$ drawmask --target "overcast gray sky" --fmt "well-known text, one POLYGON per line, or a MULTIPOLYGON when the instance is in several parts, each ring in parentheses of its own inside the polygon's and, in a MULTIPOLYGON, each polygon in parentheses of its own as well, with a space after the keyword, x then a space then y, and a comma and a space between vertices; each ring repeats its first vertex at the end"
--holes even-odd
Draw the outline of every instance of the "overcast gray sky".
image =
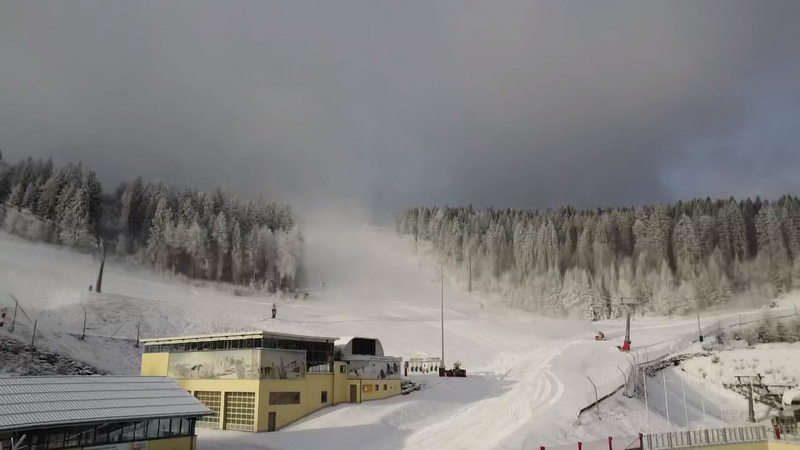
POLYGON ((52 156, 58 161, 88 160, 107 184, 138 175, 206 188, 219 183, 247 197, 262 192, 301 208, 350 202, 390 211, 413 204, 461 204, 542 207, 570 204, 581 207, 659 202, 698 196, 773 196, 800 190, 800 1, 481 1, 462 0, 386 1, 154 1, 0 0, 0 148, 9 160, 28 156, 52 156))

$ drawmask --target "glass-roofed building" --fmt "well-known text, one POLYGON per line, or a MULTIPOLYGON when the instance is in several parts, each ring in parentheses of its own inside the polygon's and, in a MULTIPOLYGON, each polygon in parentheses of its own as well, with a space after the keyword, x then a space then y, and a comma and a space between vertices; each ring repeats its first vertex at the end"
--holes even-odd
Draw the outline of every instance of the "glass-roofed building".
POLYGON ((163 377, 107 376, 35 376, 0 378, 0 449, 48 450, 113 449, 121 448, 159 450, 194 450, 196 446, 195 424, 198 419, 211 414, 210 410, 173 381, 163 377))

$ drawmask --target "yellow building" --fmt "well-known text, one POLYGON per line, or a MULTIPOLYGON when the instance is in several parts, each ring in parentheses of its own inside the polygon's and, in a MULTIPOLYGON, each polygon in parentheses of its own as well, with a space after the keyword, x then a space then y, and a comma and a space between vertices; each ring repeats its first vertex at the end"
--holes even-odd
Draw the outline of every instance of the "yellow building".
POLYGON ((256 331, 248 332, 149 339, 144 340, 141 375, 169 376, 215 413, 198 419, 197 426, 242 431, 273 431, 327 406, 381 399, 400 394, 400 378, 401 358, 385 357, 378 339, 318 337, 256 331))

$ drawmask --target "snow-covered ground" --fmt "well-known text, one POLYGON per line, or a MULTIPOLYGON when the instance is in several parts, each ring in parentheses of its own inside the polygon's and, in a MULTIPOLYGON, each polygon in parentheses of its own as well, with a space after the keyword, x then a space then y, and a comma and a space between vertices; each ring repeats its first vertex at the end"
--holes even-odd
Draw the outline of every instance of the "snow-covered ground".
MULTIPOLYGON (((107 266, 103 294, 90 294, 87 288, 96 275, 97 263, 89 256, 42 244, 33 244, 0 232, 0 292, 10 291, 18 297, 31 317, 46 311, 40 318, 38 344, 113 373, 137 373, 140 351, 121 338, 134 338, 139 322, 143 337, 230 330, 261 329, 305 334, 374 336, 381 340, 387 354, 402 356, 439 356, 441 349, 439 269, 424 256, 414 253, 414 244, 388 230, 358 225, 338 226, 328 223, 306 226, 305 275, 308 298, 246 298, 208 288, 199 288, 114 264, 107 266), (80 341, 66 333, 80 333, 85 307, 89 316, 88 334, 100 337, 80 341), (278 303, 278 320, 269 319, 272 302, 278 303)), ((620 387, 634 357, 617 351, 624 333, 624 321, 597 323, 546 318, 504 307, 497 298, 463 291, 445 279, 445 358, 448 366, 460 359, 470 378, 462 379, 428 378, 428 388, 415 394, 359 405, 342 405, 317 412, 277 433, 257 434, 200 430, 200 449, 296 449, 324 447, 333 449, 374 448, 527 448, 634 434, 644 427, 626 414, 604 416, 602 421, 585 414, 577 421, 577 412, 595 399, 589 376, 602 396, 620 387), (596 343, 593 336, 601 328, 610 340, 596 343)), ((635 318, 632 335, 635 350, 649 349, 654 355, 667 352, 696 333, 696 319, 635 318)), ((30 340, 28 321, 18 320, 18 335, 30 340)), ((643 408, 640 401, 624 399, 631 411, 643 408)), ((717 317, 702 317, 702 326, 711 326, 717 317)), ((670 413, 672 421, 679 423, 683 415, 670 413)), ((0 305, 11 306, 10 298, 0 298, 0 305)))
POLYGON ((725 383, 734 383, 736 375, 754 375, 759 374, 763 376, 763 383, 771 385, 797 385, 800 380, 800 352, 800 343, 771 343, 769 344, 757 344, 750 348, 743 348, 724 350, 712 356, 693 359, 685 363, 685 371, 690 375, 714 385, 725 383))

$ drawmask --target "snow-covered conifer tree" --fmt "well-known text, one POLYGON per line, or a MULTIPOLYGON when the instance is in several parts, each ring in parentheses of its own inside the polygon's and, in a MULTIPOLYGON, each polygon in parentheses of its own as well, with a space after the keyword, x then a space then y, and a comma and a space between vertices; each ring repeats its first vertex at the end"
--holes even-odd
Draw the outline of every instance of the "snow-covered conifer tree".
POLYGON ((150 223, 150 228, 146 251, 147 259, 153 263, 157 270, 163 270, 167 265, 168 251, 169 230, 171 223, 171 211, 167 205, 166 199, 162 198, 159 202, 154 216, 150 223))
POLYGON ((221 282, 228 257, 229 249, 229 240, 226 215, 220 211, 214 221, 214 225, 212 231, 212 238, 215 245, 216 269, 216 280, 221 282))
POLYGON ((244 245, 243 245, 241 229, 238 221, 234 221, 233 229, 231 237, 231 255, 232 265, 231 269, 232 273, 232 279, 234 283, 240 283, 242 275, 243 269, 244 245))

